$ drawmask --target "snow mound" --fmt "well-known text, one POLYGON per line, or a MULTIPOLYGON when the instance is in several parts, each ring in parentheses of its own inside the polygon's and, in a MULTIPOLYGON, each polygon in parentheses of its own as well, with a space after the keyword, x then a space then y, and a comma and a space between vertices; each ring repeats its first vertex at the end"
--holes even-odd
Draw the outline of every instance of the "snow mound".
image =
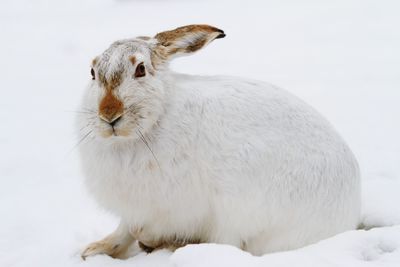
POLYGON ((350 266, 354 267, 363 266, 388 266, 398 267, 400 262, 400 226, 380 228, 365 231, 361 230, 344 233, 310 246, 300 249, 292 251, 271 254, 260 257, 254 257, 249 254, 231 246, 208 244, 195 245, 187 246, 178 250, 171 256, 171 260, 176 266, 183 267, 212 267, 221 266, 240 267, 245 266, 249 267, 266 266, 288 267, 299 266, 350 266))

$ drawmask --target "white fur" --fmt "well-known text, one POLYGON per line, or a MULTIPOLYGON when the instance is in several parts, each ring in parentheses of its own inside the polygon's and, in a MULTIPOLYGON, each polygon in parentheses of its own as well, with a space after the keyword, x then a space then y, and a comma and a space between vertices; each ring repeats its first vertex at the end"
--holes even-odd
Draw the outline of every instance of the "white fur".
MULTIPOLYGON (((127 74, 116 94, 123 100, 126 107, 141 102, 143 118, 138 120, 123 118, 120 126, 132 129, 129 137, 112 136, 105 139, 98 133, 109 126, 99 120, 96 114, 80 116, 78 125, 86 127, 81 133, 82 137, 89 131, 89 137, 80 145, 82 165, 88 189, 102 206, 117 215, 133 236, 139 240, 178 239, 199 239, 203 242, 214 242, 234 245, 257 255, 300 247, 347 230, 355 229, 358 223, 360 208, 360 184, 358 164, 349 148, 328 122, 312 108, 287 92, 265 83, 230 77, 205 77, 177 74, 170 71, 165 67, 151 75, 136 80, 127 74), (147 141, 150 149, 140 140, 136 129, 140 129, 147 141)), ((89 85, 82 107, 91 111, 96 110, 104 92, 95 80, 89 85)), ((148 43, 133 39, 137 48, 132 53, 143 59, 147 68, 151 68, 149 55, 152 48, 148 43)), ((134 73, 134 67, 124 63, 128 73, 134 73)), ((112 50, 113 56, 121 55, 121 50, 112 50)))

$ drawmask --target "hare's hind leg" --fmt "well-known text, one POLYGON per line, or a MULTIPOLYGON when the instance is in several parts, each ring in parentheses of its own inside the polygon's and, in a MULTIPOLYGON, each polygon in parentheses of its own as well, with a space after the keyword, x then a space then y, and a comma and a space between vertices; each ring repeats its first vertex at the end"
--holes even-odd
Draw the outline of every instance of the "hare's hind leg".
POLYGON ((126 258, 126 253, 129 247, 135 240, 131 235, 128 227, 125 223, 121 222, 116 230, 112 233, 103 239, 99 241, 89 244, 81 254, 82 259, 85 260, 89 256, 93 256, 99 254, 105 254, 110 256, 114 258, 126 258))
POLYGON ((199 244, 201 240, 197 239, 180 239, 174 238, 172 239, 163 240, 151 241, 148 240, 144 241, 138 241, 138 244, 140 248, 144 251, 148 253, 150 253, 156 250, 165 249, 166 249, 173 252, 177 249, 181 247, 183 247, 189 244, 199 244))

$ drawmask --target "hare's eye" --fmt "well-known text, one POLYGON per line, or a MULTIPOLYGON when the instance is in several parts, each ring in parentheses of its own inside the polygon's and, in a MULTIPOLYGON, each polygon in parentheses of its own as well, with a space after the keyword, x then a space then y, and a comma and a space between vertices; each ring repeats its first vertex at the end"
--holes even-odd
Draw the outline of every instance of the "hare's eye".
POLYGON ((91 68, 91 72, 92 80, 95 80, 95 73, 93 68, 91 68))
POLYGON ((135 78, 142 77, 146 75, 146 72, 145 67, 143 62, 139 64, 138 65, 136 68, 135 74, 135 78))

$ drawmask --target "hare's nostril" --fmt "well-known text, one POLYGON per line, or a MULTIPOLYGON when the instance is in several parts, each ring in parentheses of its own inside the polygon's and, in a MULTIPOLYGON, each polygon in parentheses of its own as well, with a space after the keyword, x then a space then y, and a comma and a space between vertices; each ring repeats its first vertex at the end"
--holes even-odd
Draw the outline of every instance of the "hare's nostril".
POLYGON ((113 127, 114 127, 117 122, 120 121, 121 117, 122 119, 122 115, 119 115, 119 116, 113 119, 109 124, 113 127))
POLYGON ((122 116, 122 114, 119 114, 119 115, 111 117, 112 118, 105 117, 100 115, 100 119, 107 123, 111 126, 114 127, 117 123, 117 122, 121 120, 122 116))

